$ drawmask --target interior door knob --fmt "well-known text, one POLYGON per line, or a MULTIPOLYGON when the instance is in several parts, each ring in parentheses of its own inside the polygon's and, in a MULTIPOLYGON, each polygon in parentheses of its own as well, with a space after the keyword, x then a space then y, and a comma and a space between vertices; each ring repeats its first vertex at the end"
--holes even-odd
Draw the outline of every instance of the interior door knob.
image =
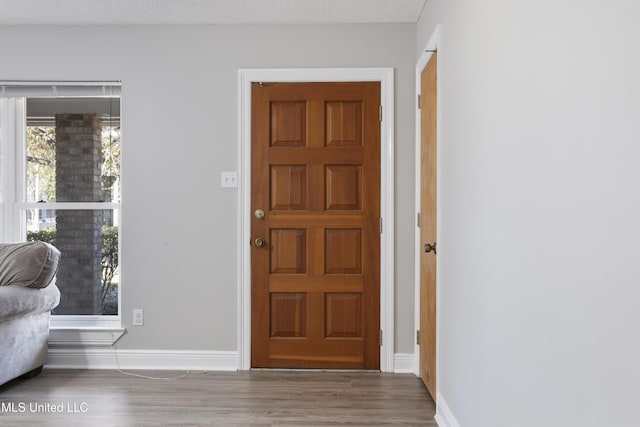
POLYGON ((254 243, 256 247, 260 248, 264 247, 265 243, 265 242, 264 238, 259 237, 255 239, 254 243))
POLYGON ((437 254, 436 249, 436 242, 432 243, 434 244, 426 243, 424 245, 424 252, 427 253, 434 252, 432 253, 437 254))
POLYGON ((265 213, 263 209, 256 209, 254 213, 255 217, 258 219, 263 219, 265 217, 265 213))

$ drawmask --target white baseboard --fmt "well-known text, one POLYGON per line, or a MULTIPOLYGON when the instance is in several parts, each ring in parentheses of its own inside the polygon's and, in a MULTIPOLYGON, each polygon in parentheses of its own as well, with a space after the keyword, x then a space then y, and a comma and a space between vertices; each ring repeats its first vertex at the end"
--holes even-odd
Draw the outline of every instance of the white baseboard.
POLYGON ((46 368, 98 369, 146 369, 169 370, 199 370, 222 371, 234 371, 238 369, 238 351, 187 351, 165 350, 123 350, 111 348, 76 348, 49 348, 46 368))
POLYGON ((443 396, 439 393, 437 393, 436 398, 436 405, 437 409, 435 419, 439 427, 460 427, 460 425, 454 416, 446 402, 443 396))
POLYGON ((394 358, 394 373, 409 373, 416 374, 416 368, 415 370, 416 362, 415 353, 395 353, 394 358))
MULTIPOLYGON (((124 350, 111 347, 93 348, 75 347, 57 347, 49 348, 47 364, 47 368, 94 369, 145 369, 170 370, 196 370, 229 371, 237 370, 239 365, 238 351, 191 351, 169 350, 124 350)), ((394 358, 394 373, 415 373, 415 355, 411 353, 395 353, 394 358)))

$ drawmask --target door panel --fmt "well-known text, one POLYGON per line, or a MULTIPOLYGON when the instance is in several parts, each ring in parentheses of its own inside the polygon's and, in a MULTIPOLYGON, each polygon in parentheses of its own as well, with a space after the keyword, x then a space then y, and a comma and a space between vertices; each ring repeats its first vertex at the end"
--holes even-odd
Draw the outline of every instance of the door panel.
POLYGON ((307 206, 306 182, 307 171, 305 165, 271 165, 270 200, 271 210, 306 210, 307 206))
POLYGON ((252 367, 379 369, 380 231, 380 125, 379 121, 380 83, 292 83, 252 85, 252 210, 263 209, 264 218, 252 217, 252 367), (256 245, 256 238, 263 238, 264 246, 256 245))
MULTIPOLYGON (((424 70, 421 77, 421 181, 420 232, 422 245, 436 243, 436 190, 437 164, 436 160, 437 134, 437 54, 434 54, 424 70)), ((436 399, 436 256, 435 251, 426 252, 421 247, 420 281, 420 375, 432 397, 436 399)))

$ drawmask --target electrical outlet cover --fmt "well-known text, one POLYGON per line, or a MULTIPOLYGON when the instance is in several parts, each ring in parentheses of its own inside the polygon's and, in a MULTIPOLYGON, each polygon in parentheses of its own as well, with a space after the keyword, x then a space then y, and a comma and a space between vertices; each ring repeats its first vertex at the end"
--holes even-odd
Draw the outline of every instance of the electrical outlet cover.
POLYGON ((136 326, 142 326, 144 322, 143 311, 142 309, 134 309, 133 312, 133 325, 136 326))

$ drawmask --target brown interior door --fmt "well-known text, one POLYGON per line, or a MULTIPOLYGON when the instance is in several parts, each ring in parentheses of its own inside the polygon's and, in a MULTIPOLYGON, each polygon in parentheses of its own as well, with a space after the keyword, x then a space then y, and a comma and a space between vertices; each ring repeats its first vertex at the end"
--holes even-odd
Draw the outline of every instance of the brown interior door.
POLYGON ((379 369, 380 231, 380 83, 357 82, 353 83, 273 83, 252 85, 252 337, 252 367, 295 368, 379 369))
POLYGON ((421 138, 420 181, 421 185, 420 224, 421 245, 420 271, 420 375, 431 395, 435 401, 436 389, 436 253, 437 249, 436 240, 436 190, 437 164, 436 160, 437 134, 437 54, 434 54, 421 74, 421 138))

